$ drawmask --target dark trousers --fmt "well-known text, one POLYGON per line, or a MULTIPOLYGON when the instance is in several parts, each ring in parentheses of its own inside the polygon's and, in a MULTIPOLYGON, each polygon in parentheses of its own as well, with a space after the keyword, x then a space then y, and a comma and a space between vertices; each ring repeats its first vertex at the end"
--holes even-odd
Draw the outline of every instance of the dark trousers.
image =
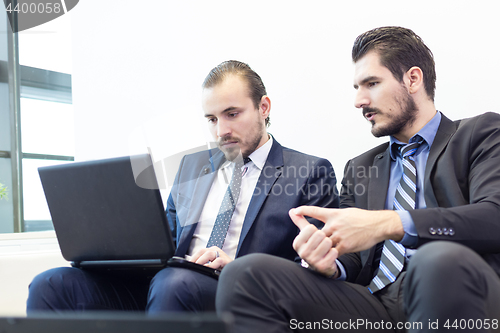
POLYGON ((238 259, 225 267, 221 275, 216 302, 217 312, 232 312, 235 318, 235 332, 282 332, 323 330, 360 332, 381 331, 437 332, 450 331, 444 327, 447 320, 453 332, 452 322, 473 318, 475 322, 470 331, 485 331, 488 321, 490 329, 496 327, 500 316, 500 279, 484 260, 468 248, 449 242, 434 242, 421 247, 412 258, 407 272, 403 279, 398 280, 397 292, 387 292, 372 294, 363 286, 346 282, 328 279, 289 261, 261 254, 249 255, 238 259), (399 321, 392 318, 398 312, 403 314, 399 321), (431 326, 437 321, 439 327, 431 326))
POLYGON ((218 281, 211 277, 183 268, 166 268, 158 272, 137 270, 85 270, 69 267, 50 269, 36 276, 30 285, 27 306, 27 315, 40 311, 53 311, 57 312, 68 311, 103 310, 147 311, 149 313, 189 311, 193 312, 208 311, 215 311, 215 297, 218 281))

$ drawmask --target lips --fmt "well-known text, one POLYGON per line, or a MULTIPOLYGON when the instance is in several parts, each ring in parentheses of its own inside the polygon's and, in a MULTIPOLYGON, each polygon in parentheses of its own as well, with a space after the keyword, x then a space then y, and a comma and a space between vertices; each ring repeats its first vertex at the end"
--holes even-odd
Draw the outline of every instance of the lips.
POLYGON ((239 142, 235 141, 229 141, 221 143, 221 146, 225 146, 224 147, 228 146, 232 146, 237 144, 239 142))
POLYGON ((368 113, 367 113, 364 115, 365 117, 368 121, 372 121, 373 120, 375 115, 377 114, 375 113, 370 112, 368 113))
POLYGON ((377 113, 377 111, 371 108, 365 108, 367 109, 363 109, 363 116, 369 121, 373 121, 375 116, 377 113))
POLYGON ((223 140, 219 143, 219 147, 223 148, 230 149, 238 145, 239 140, 232 138, 227 138, 223 140))

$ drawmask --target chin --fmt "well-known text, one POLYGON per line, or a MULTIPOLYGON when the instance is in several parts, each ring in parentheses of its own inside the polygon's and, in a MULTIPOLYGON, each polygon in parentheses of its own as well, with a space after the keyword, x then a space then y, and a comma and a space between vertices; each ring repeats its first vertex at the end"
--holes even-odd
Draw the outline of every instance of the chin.
POLYGON ((374 126, 376 125, 372 126, 371 132, 373 136, 379 138, 379 137, 383 137, 389 135, 388 133, 387 135, 387 129, 379 126, 374 126))
POLYGON ((230 150, 222 150, 227 160, 232 161, 238 156, 240 152, 239 149, 232 149, 230 150))

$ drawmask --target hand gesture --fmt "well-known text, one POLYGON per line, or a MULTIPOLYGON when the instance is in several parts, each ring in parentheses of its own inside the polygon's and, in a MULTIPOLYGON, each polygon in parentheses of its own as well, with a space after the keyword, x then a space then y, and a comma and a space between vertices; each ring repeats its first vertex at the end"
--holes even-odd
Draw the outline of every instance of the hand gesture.
MULTIPOLYGON (((326 223, 321 231, 331 240, 331 244, 338 252, 339 256, 346 253, 362 251, 370 248, 379 242, 388 239, 392 239, 396 241, 400 241, 404 235, 404 230, 399 216, 395 211, 389 210, 374 211, 355 208, 335 209, 307 206, 302 206, 292 210, 296 220, 300 217, 308 216, 326 223)), ((295 224, 301 227, 294 221, 295 224)))
POLYGON ((317 229, 315 225, 309 223, 303 216, 296 213, 296 208, 289 211, 290 217, 300 230, 299 234, 294 240, 293 247, 301 258, 307 262, 312 269, 330 277, 334 277, 337 272, 337 266, 335 261, 338 256, 338 251, 333 246, 332 240, 321 230, 317 229))

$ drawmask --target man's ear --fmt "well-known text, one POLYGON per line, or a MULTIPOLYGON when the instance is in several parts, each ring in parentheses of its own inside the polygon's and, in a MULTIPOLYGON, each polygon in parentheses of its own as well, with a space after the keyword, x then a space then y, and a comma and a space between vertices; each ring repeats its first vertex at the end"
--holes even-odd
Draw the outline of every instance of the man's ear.
POLYGON ((267 95, 263 95, 265 96, 262 96, 259 107, 259 112, 262 118, 265 119, 269 116, 271 107, 271 103, 270 99, 267 95))
POLYGON ((405 75, 405 81, 407 82, 408 90, 410 94, 414 94, 418 92, 419 90, 424 89, 423 74, 422 70, 418 67, 414 66, 407 71, 405 75))

